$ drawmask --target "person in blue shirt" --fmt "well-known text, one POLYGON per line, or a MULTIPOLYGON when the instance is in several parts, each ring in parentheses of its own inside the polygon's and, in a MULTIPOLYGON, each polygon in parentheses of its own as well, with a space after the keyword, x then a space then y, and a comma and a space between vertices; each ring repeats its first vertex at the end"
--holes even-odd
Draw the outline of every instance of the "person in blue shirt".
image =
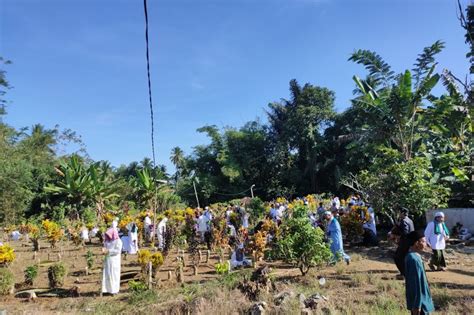
POLYGON ((410 310, 412 315, 427 314, 434 311, 434 307, 422 259, 420 255, 426 247, 426 242, 423 231, 413 231, 408 234, 407 238, 409 246, 409 251, 405 258, 405 277, 406 295, 407 309, 410 310))
POLYGON ((330 249, 333 254, 333 258, 332 259, 335 263, 338 259, 343 258, 345 262, 349 265, 350 261, 350 256, 344 253, 343 246, 342 233, 340 225, 338 221, 330 211, 326 211, 324 215, 326 220, 328 221, 328 225, 326 231, 326 233, 330 242, 330 249))

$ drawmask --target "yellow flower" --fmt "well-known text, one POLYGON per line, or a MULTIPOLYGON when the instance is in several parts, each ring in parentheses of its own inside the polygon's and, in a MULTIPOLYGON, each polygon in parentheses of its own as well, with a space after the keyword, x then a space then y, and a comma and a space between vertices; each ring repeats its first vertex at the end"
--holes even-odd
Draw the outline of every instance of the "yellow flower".
POLYGON ((7 264, 7 265, 14 261, 16 257, 13 248, 7 244, 4 244, 0 246, 0 264, 7 264))

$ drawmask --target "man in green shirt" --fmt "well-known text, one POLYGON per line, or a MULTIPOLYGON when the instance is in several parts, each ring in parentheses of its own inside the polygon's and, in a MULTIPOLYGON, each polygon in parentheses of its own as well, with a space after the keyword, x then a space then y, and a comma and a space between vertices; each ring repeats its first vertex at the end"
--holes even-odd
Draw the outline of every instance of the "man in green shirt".
POLYGON ((405 275, 407 308, 411 311, 411 314, 428 314, 434 311, 434 307, 427 279, 425 270, 422 259, 420 255, 424 250, 426 246, 426 242, 423 231, 413 231, 408 234, 407 237, 410 248, 408 253, 405 258, 405 275))

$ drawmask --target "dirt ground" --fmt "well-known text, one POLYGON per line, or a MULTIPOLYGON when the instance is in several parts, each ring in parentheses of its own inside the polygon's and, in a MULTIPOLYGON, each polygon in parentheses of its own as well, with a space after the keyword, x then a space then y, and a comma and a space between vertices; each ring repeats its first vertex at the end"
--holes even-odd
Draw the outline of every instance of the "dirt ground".
MULTIPOLYGON (((39 297, 33 301, 12 296, 0 297, 0 310, 6 310, 8 314, 46 314, 109 313, 93 307, 98 303, 127 303, 128 286, 125 280, 121 287, 121 293, 115 297, 100 297, 102 255, 100 254, 101 248, 97 241, 84 247, 77 247, 62 242, 56 249, 42 248, 35 260, 31 245, 23 241, 9 243, 15 247, 16 260, 10 267, 15 276, 17 291, 28 289, 23 283, 23 272, 26 267, 39 262, 39 275, 35 282, 34 288, 48 288, 47 268, 60 258, 69 269, 63 288, 79 287, 80 297, 39 297), (88 250, 94 251, 95 259, 94 266, 87 277, 85 273, 86 262, 85 255, 88 250)), ((306 292, 312 288, 307 279, 324 277, 328 284, 323 291, 332 302, 336 311, 328 313, 360 313, 355 306, 361 303, 369 303, 383 291, 390 292, 390 286, 395 287, 394 299, 403 305, 403 281, 396 279, 397 270, 391 259, 393 247, 383 242, 379 248, 348 248, 347 252, 353 257, 352 262, 348 267, 341 263, 335 266, 313 271, 304 278, 300 276, 299 270, 280 262, 267 263, 272 267, 272 277, 279 282, 279 290, 295 290, 299 292, 306 292), (337 305, 336 300, 344 303, 346 308, 337 305), (350 306, 354 305, 354 312, 350 306)), ((453 246, 448 248, 448 272, 428 272, 428 278, 434 294, 440 295, 438 304, 443 304, 440 313, 466 314, 474 313, 474 264, 472 247, 453 246)), ((194 277, 192 268, 186 265, 184 281, 189 284, 208 282, 219 277, 215 272, 214 266, 218 259, 217 253, 212 253, 208 263, 201 262, 198 275, 194 277)), ((175 275, 176 257, 177 251, 173 250, 159 271, 160 285, 159 291, 172 290, 180 286, 176 281, 175 275), (172 278, 168 281, 170 271, 172 278)), ((137 256, 128 256, 126 259, 122 258, 122 272, 140 271, 137 261, 137 256)), ((215 310, 210 309, 202 313, 215 314, 215 310)), ((129 309, 121 313, 135 313, 129 309)), ((179 299, 176 295, 166 299, 179 299)), ((42 246, 49 246, 43 241, 42 246)), ((244 301, 250 305, 251 301, 244 301)), ((401 311, 403 307, 398 306, 401 311)))

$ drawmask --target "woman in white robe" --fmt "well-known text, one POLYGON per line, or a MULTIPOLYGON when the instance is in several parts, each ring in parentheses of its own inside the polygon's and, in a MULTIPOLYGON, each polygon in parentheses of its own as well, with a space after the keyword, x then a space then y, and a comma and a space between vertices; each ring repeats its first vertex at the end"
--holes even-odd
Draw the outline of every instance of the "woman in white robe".
POLYGON ((103 293, 116 294, 119 292, 120 287, 121 265, 121 260, 122 242, 119 237, 117 230, 114 228, 110 228, 104 235, 105 240, 104 245, 102 251, 105 255, 103 271, 102 290, 103 293))
POLYGON ((165 244, 165 240, 166 226, 168 219, 166 217, 162 219, 157 226, 157 232, 156 230, 158 241, 158 248, 162 250, 164 248, 165 244))
POLYGON ((129 243, 128 254, 133 255, 137 254, 138 250, 138 228, 136 224, 134 223, 132 223, 128 233, 129 239, 129 243))
POLYGON ((83 243, 89 242, 89 231, 86 226, 82 227, 81 234, 81 238, 83 243))

